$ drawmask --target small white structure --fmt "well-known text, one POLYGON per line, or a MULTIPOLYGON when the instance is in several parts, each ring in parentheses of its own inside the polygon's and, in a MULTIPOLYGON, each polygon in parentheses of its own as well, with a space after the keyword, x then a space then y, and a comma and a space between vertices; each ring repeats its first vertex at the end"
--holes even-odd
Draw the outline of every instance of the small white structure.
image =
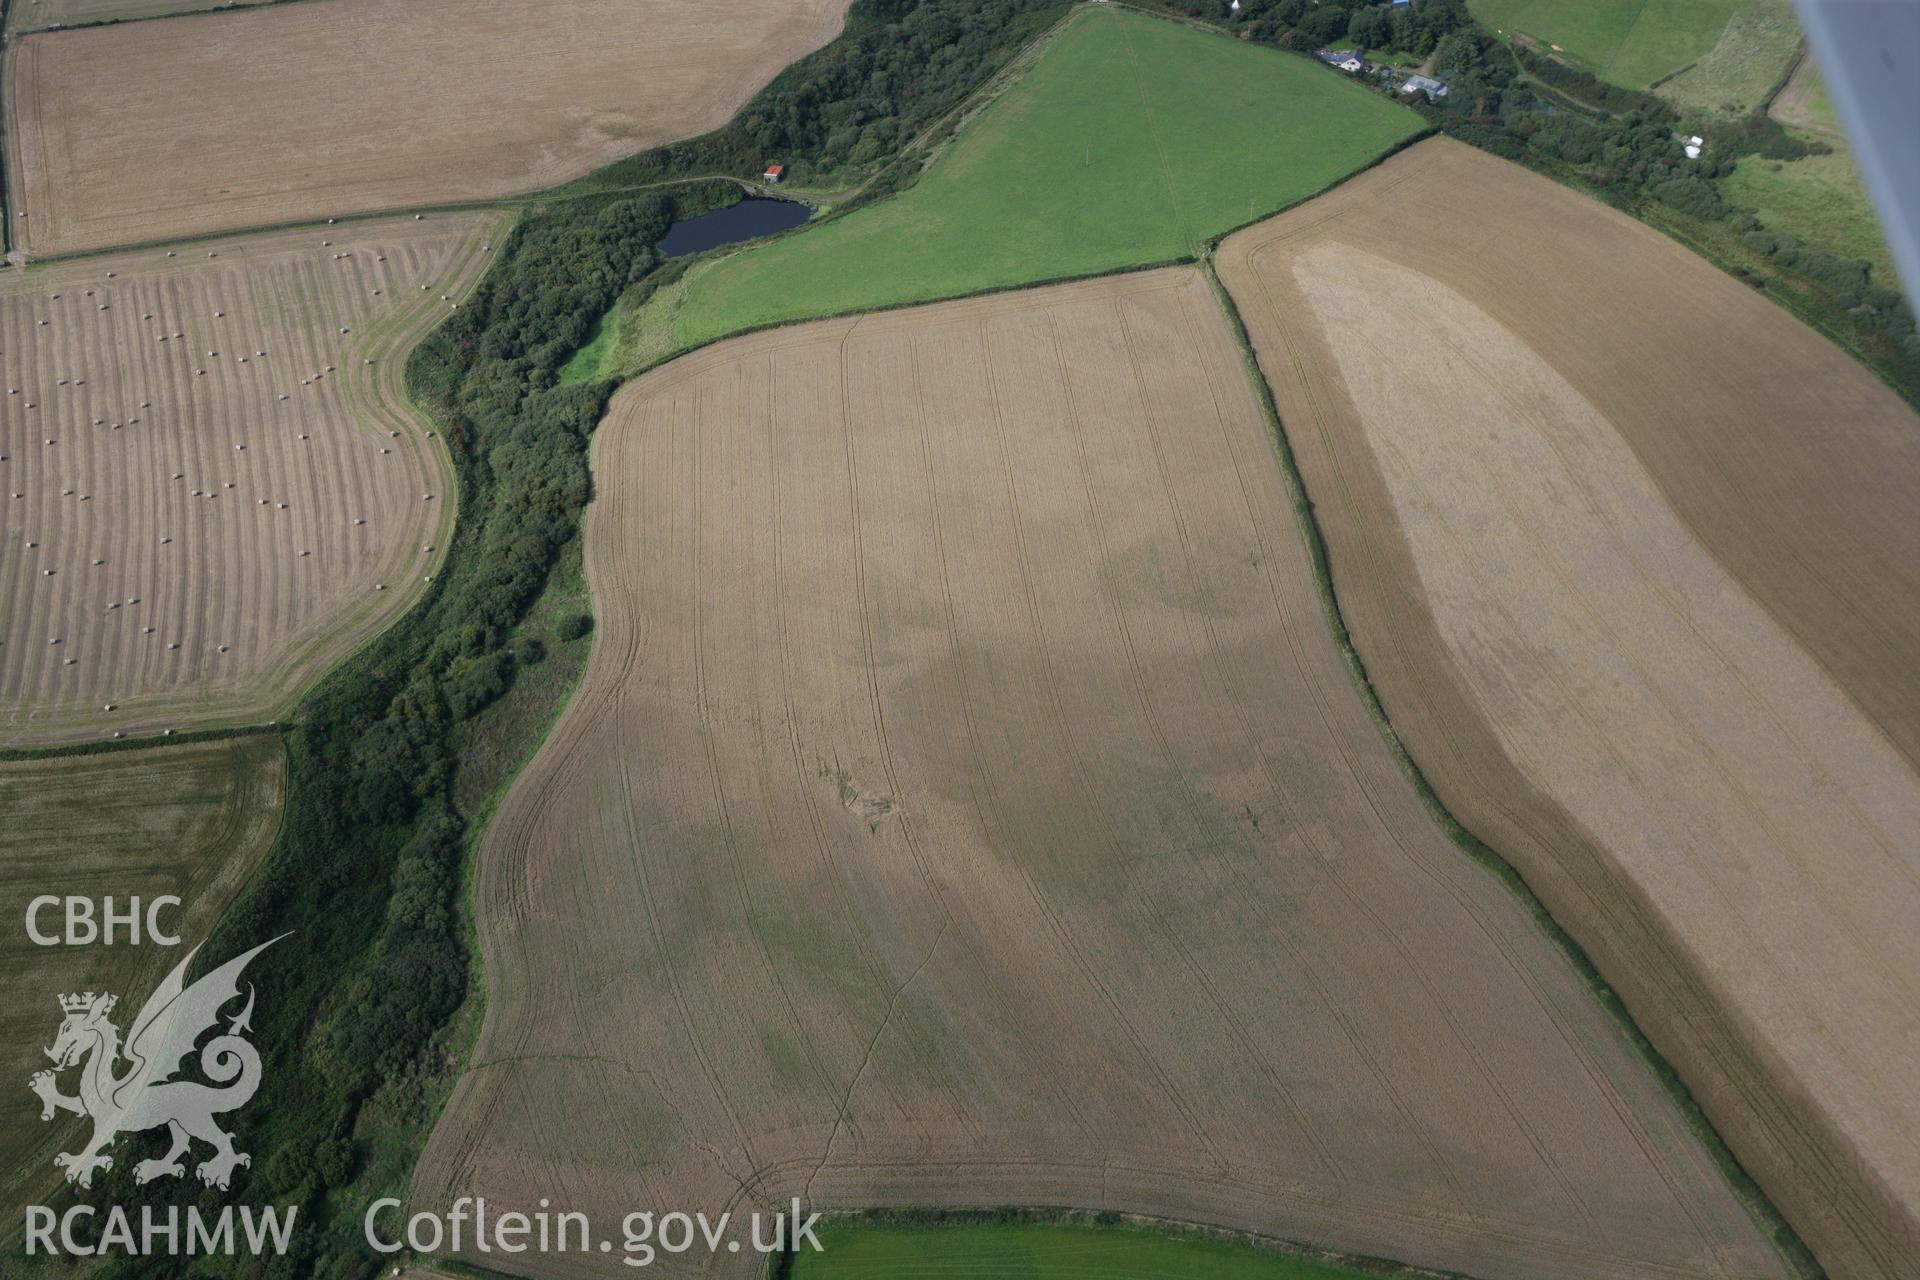
POLYGON ((1320 60, 1350 74, 1356 74, 1366 70, 1369 66, 1356 50, 1337 50, 1321 49, 1315 51, 1315 56, 1320 60))

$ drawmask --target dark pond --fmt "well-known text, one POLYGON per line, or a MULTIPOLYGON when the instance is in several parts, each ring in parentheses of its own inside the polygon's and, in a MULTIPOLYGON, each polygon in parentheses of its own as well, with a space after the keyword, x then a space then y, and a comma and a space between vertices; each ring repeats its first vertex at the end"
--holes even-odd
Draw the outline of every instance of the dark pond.
POLYGON ((808 206, 792 201, 750 198, 731 206, 673 224, 659 246, 661 252, 668 257, 676 257, 789 229, 807 221, 811 210, 808 206))

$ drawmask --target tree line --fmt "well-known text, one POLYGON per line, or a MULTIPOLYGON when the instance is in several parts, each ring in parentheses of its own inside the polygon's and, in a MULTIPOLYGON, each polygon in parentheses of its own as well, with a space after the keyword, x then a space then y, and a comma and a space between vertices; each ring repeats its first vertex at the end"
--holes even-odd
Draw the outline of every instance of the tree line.
POLYGON ((1788 160, 1831 150, 1825 143, 1796 138, 1763 112, 1695 124, 1659 95, 1613 85, 1546 54, 1493 39, 1476 25, 1462 0, 1414 0, 1402 6, 1363 0, 1243 0, 1236 11, 1229 0, 1146 0, 1146 4, 1217 25, 1246 39, 1303 52, 1333 44, 1431 59, 1435 74, 1449 86, 1446 95, 1399 94, 1443 133, 1583 188, 1623 210, 1687 233, 1689 239, 1730 257, 1746 256, 1770 269, 1759 273, 1733 261, 1730 273, 1755 285, 1785 284, 1801 307, 1866 353, 1910 398, 1920 402, 1920 338, 1910 302, 1866 260, 1833 255, 1794 233, 1764 226, 1753 211, 1728 204, 1717 184, 1743 156, 1788 160), (1675 131, 1700 134, 1706 142, 1699 157, 1687 157, 1675 131))

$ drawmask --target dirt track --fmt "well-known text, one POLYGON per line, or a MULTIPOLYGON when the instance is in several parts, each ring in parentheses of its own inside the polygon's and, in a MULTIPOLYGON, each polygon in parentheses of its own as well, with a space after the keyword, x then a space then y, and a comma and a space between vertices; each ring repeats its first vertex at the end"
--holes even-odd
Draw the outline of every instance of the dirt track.
POLYGON ((837 33, 848 0, 734 0, 722 22, 700 0, 306 0, 300 3, 26 37, 13 44, 6 66, 8 170, 15 245, 43 255, 358 212, 494 197, 548 187, 620 157, 717 127, 779 70, 837 33))
POLYGON ((0 345, 8 375, 0 406, 0 746, 261 721, 281 713, 306 684, 407 607, 439 560, 456 495, 443 448, 412 415, 403 385, 404 355, 475 281, 507 219, 499 214, 363 223, 349 233, 297 232, 8 271, 0 282, 0 345))
POLYGON ((1674 1061, 1740 1156, 1837 1277, 1909 1277, 1920 1252, 1920 1076, 1920 774, 1920 520, 1920 419, 1844 354, 1751 291, 1645 227, 1516 167, 1456 144, 1428 141, 1330 195, 1229 239, 1218 264, 1250 327, 1327 536, 1343 610, 1391 718, 1452 811, 1520 867, 1674 1061))
MULTIPOLYGON (((544 1196, 612 1224, 630 1207, 738 1209, 800 1195, 820 1205, 1037 1203, 1119 1208, 1233 1225, 1502 1278, 1779 1276, 1780 1266, 1645 1066, 1513 896, 1443 837, 1386 751, 1334 648, 1267 429, 1215 298, 1196 271, 1168 270, 771 332, 719 345, 655 371, 621 393, 598 436, 586 558, 600 624, 585 684, 491 826, 476 885, 490 1002, 471 1068, 415 1175, 416 1208, 478 1193, 500 1208, 544 1196)), ((603 1259, 549 1256, 516 1263, 543 1274, 594 1274, 603 1259)))

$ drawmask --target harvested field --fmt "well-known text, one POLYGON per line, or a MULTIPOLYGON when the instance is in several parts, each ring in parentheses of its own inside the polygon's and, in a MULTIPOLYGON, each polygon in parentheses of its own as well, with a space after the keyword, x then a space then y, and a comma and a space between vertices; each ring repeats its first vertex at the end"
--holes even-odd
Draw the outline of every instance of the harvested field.
POLYGON ((1839 350, 1758 295, 1644 226, 1524 170, 1452 142, 1430 141, 1325 197, 1228 239, 1218 265, 1250 328, 1326 535, 1343 612, 1394 724, 1453 813, 1518 866, 1681 1072, 1738 1155, 1836 1277, 1909 1277, 1920 1250, 1920 1091, 1911 1065, 1920 1057, 1920 684, 1920 521, 1920 418, 1839 350))
POLYGON ((263 720, 282 712, 313 678, 408 607, 439 560, 456 493, 444 449, 412 414, 403 384, 404 355, 476 280, 505 216, 470 214, 277 234, 171 252, 157 249, 7 272, 0 284, 0 338, 9 384, 0 400, 0 498, 5 540, 0 582, 0 746, 263 720))
MULTIPOLYGON (((8 926, 0 935, 0 1035, 15 1052, 21 1080, 0 1091, 0 1216, 19 1223, 22 1207, 61 1182, 51 1160, 57 1150, 74 1150, 85 1127, 76 1119, 41 1123, 39 1100, 20 1084, 33 1068, 47 1065, 34 1048, 52 1043, 61 1015, 55 996, 72 991, 113 991, 130 1015, 187 948, 198 944, 262 858, 278 830, 286 779, 286 755, 278 738, 259 736, 109 754, 0 763, 0 907, 8 926), (181 949, 144 945, 41 947, 30 942, 23 923, 31 899, 43 895, 113 897, 122 911, 130 897, 178 896, 183 905, 158 917, 163 927, 182 938, 181 949)), ((41 931, 60 931, 61 910, 51 907, 40 918, 41 931)))
MULTIPOLYGON (((1782 1275, 1781 1264, 1625 1036, 1511 893, 1445 838, 1392 758, 1342 664, 1246 367, 1204 276, 1182 267, 773 331, 712 346, 635 381, 598 433, 585 559, 600 619, 583 686, 489 828, 475 887, 489 998, 480 1042, 412 1182, 416 1208, 482 1193, 500 1212, 544 1197, 608 1223, 636 1204, 716 1211, 804 1196, 817 1206, 1077 1204, 1217 1223, 1504 1278, 1782 1275)), ((594 1274, 601 1256, 521 1259, 540 1274, 594 1274)), ((756 1260, 720 1255, 710 1269, 748 1275, 756 1260)))
POLYGON ((9 176, 16 245, 42 255, 358 212, 495 197, 549 186, 630 153, 717 127, 781 68, 836 33, 848 0, 739 0, 721 23, 699 0, 651 0, 640 23, 630 0, 558 0, 537 6, 498 0, 306 0, 292 4, 26 37, 13 44, 6 67, 9 176))

